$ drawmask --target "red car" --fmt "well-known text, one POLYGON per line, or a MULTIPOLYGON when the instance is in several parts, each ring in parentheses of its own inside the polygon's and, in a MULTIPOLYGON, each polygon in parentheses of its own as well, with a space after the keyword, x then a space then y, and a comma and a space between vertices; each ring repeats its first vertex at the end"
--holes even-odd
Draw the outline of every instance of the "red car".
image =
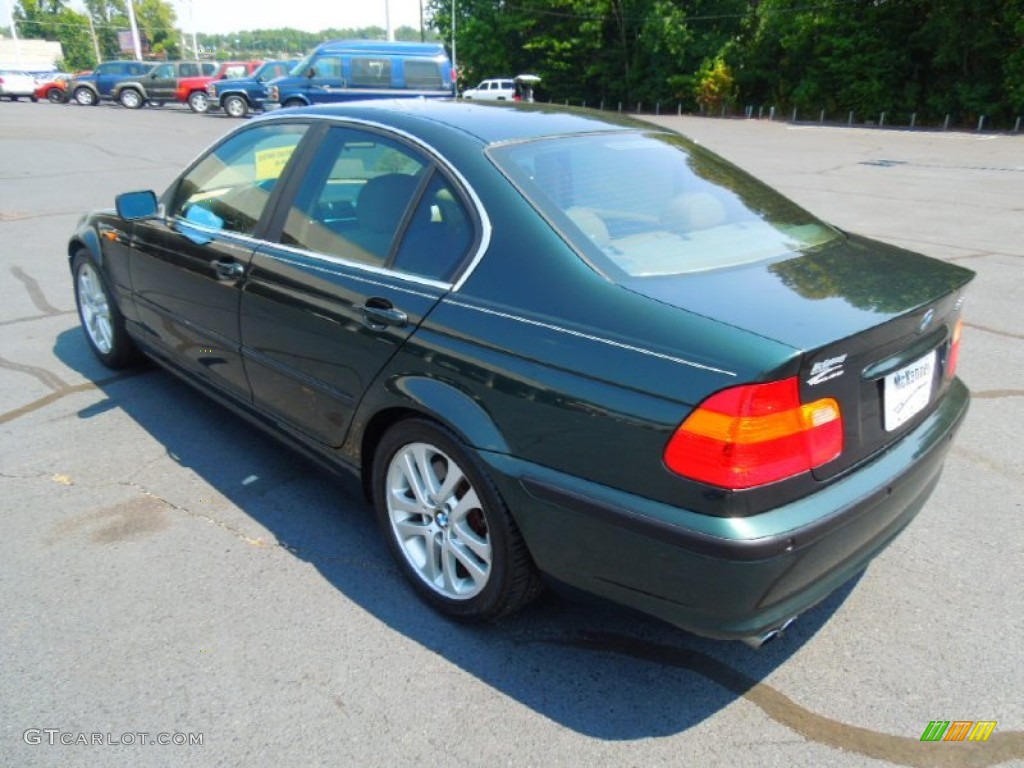
POLYGON ((70 80, 71 76, 65 73, 57 73, 52 76, 41 78, 37 78, 38 85, 33 96, 37 99, 45 99, 53 103, 65 103, 68 99, 67 86, 70 80))
POLYGON ((263 62, 258 60, 252 61, 234 61, 222 62, 213 76, 202 76, 183 78, 179 81, 175 96, 175 100, 181 103, 187 103, 193 112, 204 113, 209 110, 209 98, 207 92, 207 87, 210 83, 218 80, 246 78, 251 76, 263 62))

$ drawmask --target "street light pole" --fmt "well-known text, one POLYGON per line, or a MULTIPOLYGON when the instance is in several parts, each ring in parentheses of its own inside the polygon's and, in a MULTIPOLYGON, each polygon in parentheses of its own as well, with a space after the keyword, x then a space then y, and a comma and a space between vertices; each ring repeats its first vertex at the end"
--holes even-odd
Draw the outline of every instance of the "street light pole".
POLYGON ((457 0, 452 0, 452 28, 451 32, 452 38, 451 46, 452 50, 451 64, 453 73, 455 96, 458 96, 458 85, 457 80, 458 76, 456 48, 456 9, 457 0))
POLYGON ((133 0, 127 0, 127 6, 135 56, 137 61, 142 61, 142 56, 139 32, 134 11, 133 0))

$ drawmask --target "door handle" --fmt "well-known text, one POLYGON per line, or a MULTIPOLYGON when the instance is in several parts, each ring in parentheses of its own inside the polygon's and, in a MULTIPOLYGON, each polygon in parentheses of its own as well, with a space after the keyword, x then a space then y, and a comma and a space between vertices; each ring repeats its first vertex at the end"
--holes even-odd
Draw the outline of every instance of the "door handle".
POLYGON ((408 322, 408 317, 406 313, 393 307, 389 300, 381 298, 370 298, 361 309, 363 317, 363 321, 366 326, 374 330, 382 330, 388 326, 397 327, 404 327, 408 322))
POLYGON ((245 269, 244 265, 236 261, 223 261, 215 260, 211 262, 219 279, 232 280, 239 280, 245 275, 245 269))

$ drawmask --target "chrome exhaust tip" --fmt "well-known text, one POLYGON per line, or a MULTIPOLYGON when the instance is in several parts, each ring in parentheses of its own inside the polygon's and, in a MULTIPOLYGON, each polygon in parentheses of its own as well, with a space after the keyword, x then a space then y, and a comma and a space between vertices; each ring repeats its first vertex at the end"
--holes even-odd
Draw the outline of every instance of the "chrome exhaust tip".
POLYGON ((796 619, 795 616, 786 620, 778 626, 757 635, 742 638, 742 642, 754 649, 758 649, 782 636, 787 629, 791 626, 796 619))

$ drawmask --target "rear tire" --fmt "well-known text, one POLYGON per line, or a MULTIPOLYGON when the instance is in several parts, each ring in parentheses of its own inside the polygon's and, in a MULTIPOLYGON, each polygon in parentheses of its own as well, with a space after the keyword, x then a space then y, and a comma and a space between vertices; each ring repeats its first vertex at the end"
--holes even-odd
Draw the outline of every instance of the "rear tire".
POLYGON ((478 456, 447 429, 427 420, 411 419, 397 423, 384 434, 376 450, 372 467, 372 486, 374 506, 386 543, 412 587, 426 603, 449 617, 464 621, 490 621, 522 608, 539 594, 543 585, 521 535, 478 456))
POLYGON ((119 95, 118 99, 121 105, 129 109, 139 109, 145 104, 145 100, 140 92, 133 88, 125 88, 119 95))
POLYGON ((108 368, 117 369, 125 367, 138 360, 140 355, 135 345, 127 333, 124 319, 108 288, 102 273, 87 251, 83 249, 75 255, 72 265, 76 303, 80 320, 88 344, 94 355, 108 368))
POLYGON ((46 94, 48 102, 55 103, 63 103, 67 101, 67 96, 65 91, 60 88, 51 88, 46 94))
POLYGON ((209 111, 210 103, 208 95, 203 91, 193 91, 188 98, 188 104, 191 110, 196 113, 202 114, 209 111))
POLYGON ((245 98, 237 95, 229 95, 223 101, 223 108, 228 116, 235 118, 243 118, 249 113, 249 107, 245 98))
POLYGON ((308 106, 307 104, 300 99, 290 99, 283 103, 281 108, 292 108, 308 106))

